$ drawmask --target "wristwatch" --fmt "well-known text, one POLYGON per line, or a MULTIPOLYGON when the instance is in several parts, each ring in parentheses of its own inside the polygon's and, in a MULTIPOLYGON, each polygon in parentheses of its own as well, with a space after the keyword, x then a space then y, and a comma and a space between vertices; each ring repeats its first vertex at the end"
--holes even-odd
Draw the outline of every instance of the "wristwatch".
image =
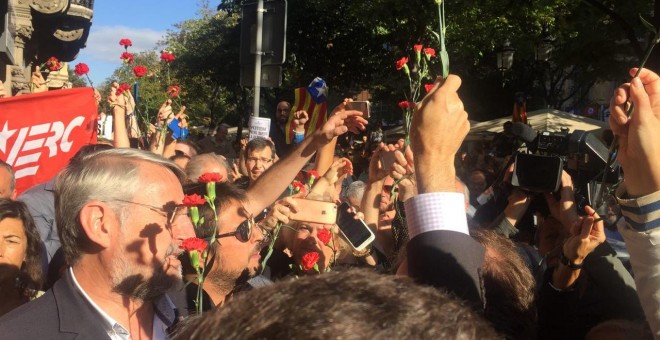
POLYGON ((579 264, 572 263, 564 254, 563 250, 563 246, 560 252, 560 263, 564 265, 573 270, 577 270, 582 268, 583 267, 583 263, 579 264))

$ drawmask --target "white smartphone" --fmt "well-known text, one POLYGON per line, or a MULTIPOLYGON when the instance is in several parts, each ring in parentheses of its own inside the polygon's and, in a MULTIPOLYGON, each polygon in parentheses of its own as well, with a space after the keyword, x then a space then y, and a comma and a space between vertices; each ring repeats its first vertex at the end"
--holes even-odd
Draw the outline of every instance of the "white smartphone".
POLYGON ((345 202, 338 207, 338 213, 337 224, 341 232, 353 248, 358 251, 362 251, 375 240, 375 235, 366 224, 363 220, 354 218, 355 214, 348 211, 350 206, 345 202))

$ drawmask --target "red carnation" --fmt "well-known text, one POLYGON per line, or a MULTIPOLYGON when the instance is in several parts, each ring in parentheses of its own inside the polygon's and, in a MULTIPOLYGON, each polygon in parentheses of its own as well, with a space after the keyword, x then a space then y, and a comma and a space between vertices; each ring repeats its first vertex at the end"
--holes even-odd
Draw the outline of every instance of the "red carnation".
POLYGON ((189 207, 193 207, 205 204, 206 200, 199 195, 197 194, 194 194, 190 195, 185 195, 183 201, 183 205, 189 207))
POLYGON ((320 177, 318 171, 314 170, 309 170, 311 171, 307 171, 307 177, 310 179, 318 179, 320 177))
POLYGON ((79 64, 75 65, 74 72, 77 76, 81 76, 86 74, 89 72, 89 68, 87 64, 83 63, 77 63, 79 64))
POLYGON ((422 50, 423 46, 424 45, 418 44, 414 45, 413 48, 414 52, 420 52, 422 50))
POLYGON ((206 249, 208 245, 207 241, 204 240, 196 237, 192 237, 184 240, 183 241, 179 247, 179 248, 189 252, 196 251, 202 252, 206 249))
POLYGON ((147 68, 141 65, 138 65, 133 68, 133 72, 135 76, 139 78, 140 77, 144 76, 148 71, 147 68))
POLYGON ((435 84, 424 84, 424 87, 427 93, 431 91, 434 85, 435 84))
POLYGON ((305 271, 313 269, 317 263, 319 259, 319 254, 316 252, 310 252, 303 255, 302 260, 302 266, 305 271))
POLYGON ((179 86, 175 85, 168 87, 167 94, 174 98, 178 97, 181 90, 181 89, 179 86))
POLYGON ((198 182, 201 183, 205 183, 218 182, 222 181, 222 175, 218 173, 205 173, 198 178, 198 182))
POLYGON ((432 48, 424 48, 424 52, 429 58, 437 56, 436 55, 436 53, 434 49, 432 48))
POLYGON ((131 86, 127 84, 120 84, 116 91, 116 95, 118 96, 122 94, 126 91, 130 91, 131 90, 131 86))
POLYGON ((130 39, 124 38, 119 41, 119 45, 124 46, 126 48, 132 46, 132 41, 130 39))
POLYGON ((317 238, 325 245, 327 245, 330 241, 332 237, 332 235, 330 231, 328 229, 324 228, 317 232, 317 238))
POLYGON ((402 101, 398 103, 398 106, 403 110, 405 110, 411 107, 410 104, 410 102, 406 101, 402 101))
POLYGON ((396 68, 397 70, 401 70, 404 66, 406 66, 408 61, 408 57, 403 57, 397 61, 396 64, 396 68))
POLYGON ((175 60, 175 58, 173 54, 168 52, 162 52, 160 58, 162 60, 166 62, 167 63, 171 62, 175 60))
POLYGON ((52 57, 47 60, 46 65, 50 71, 56 71, 62 68, 62 66, 59 60, 55 57, 52 57))
POLYGON ((306 190, 302 182, 298 181, 293 181, 291 185, 294 192, 294 193, 298 193, 298 192, 306 190))
POLYGON ((134 60, 134 55, 128 52, 123 52, 120 57, 126 64, 132 64, 134 60))

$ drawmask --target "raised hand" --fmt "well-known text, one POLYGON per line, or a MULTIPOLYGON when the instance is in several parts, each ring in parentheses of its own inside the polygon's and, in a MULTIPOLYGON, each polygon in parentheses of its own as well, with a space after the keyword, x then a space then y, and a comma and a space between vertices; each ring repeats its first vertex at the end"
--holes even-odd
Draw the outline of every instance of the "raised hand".
POLYGON ((563 246, 564 255, 575 264, 581 264, 584 260, 595 248, 606 240, 606 236, 604 230, 604 223, 600 220, 599 216, 590 206, 586 206, 585 211, 589 216, 583 217, 576 221, 571 228, 571 235, 566 241, 563 246))
POLYGON ((301 110, 294 113, 294 118, 292 122, 292 123, 295 129, 296 128, 300 127, 304 129, 304 125, 306 124, 309 119, 308 113, 303 110, 301 110))
POLYGON ((454 75, 449 75, 446 80, 438 79, 431 90, 417 107, 412 120, 410 133, 412 149, 415 155, 415 165, 418 188, 420 193, 443 191, 448 192, 455 191, 455 180, 454 157, 470 128, 466 112, 457 92, 461 84, 461 79, 454 75))
POLYGON ((324 146, 335 138, 349 131, 353 133, 358 134, 360 130, 364 130, 368 122, 362 117, 362 112, 354 110, 344 110, 344 103, 342 103, 333 110, 333 114, 318 132, 319 140, 324 146))
POLYGON ((414 176, 414 157, 411 148, 407 148, 404 155, 400 149, 394 151, 396 161, 392 166, 390 173, 390 176, 398 183, 399 191, 401 195, 400 199, 404 201, 417 194, 416 183, 414 176))
POLYGON ((278 222, 280 222, 285 225, 291 222, 289 218, 292 212, 296 213, 300 210, 293 196, 289 196, 282 199, 276 202, 268 212, 267 216, 266 216, 261 224, 266 230, 273 230, 278 222))
POLYGON ((571 176, 566 171, 562 171, 560 194, 560 198, 559 202, 551 193, 545 193, 544 195, 552 216, 563 224, 565 228, 570 229, 579 218, 575 202, 573 184, 571 176))
POLYGON ((174 118, 172 109, 171 105, 172 103, 171 99, 167 99, 161 106, 158 112, 158 119, 163 122, 167 125, 174 118))
MULTIPOLYGON (((616 90, 611 100, 611 114, 609 120, 610 126, 614 133, 619 139, 618 159, 624 170, 624 175, 627 193, 634 197, 646 195, 660 190, 660 129, 660 77, 655 73, 647 69, 642 69, 638 77, 633 79, 631 83, 623 85, 616 90), (634 109, 631 118, 627 118, 628 100, 634 104, 634 109)), ((636 68, 630 70, 631 77, 637 72, 636 68)))
POLYGON ((32 89, 32 93, 38 93, 47 91, 48 89, 46 80, 44 79, 39 66, 37 66, 35 71, 32 73, 31 80, 33 88, 32 89))

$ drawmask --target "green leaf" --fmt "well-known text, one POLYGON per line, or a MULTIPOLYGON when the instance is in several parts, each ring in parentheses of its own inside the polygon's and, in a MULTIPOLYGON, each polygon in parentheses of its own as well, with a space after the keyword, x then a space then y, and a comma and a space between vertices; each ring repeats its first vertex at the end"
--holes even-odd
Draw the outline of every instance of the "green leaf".
POLYGON ((449 72, 449 60, 447 51, 440 51, 440 56, 442 67, 442 75, 445 80, 448 76, 449 72))
POLYGON ((642 23, 647 29, 648 30, 653 33, 657 36, 658 35, 658 31, 651 23, 644 19, 644 18, 640 13, 639 16, 640 20, 642 23))

